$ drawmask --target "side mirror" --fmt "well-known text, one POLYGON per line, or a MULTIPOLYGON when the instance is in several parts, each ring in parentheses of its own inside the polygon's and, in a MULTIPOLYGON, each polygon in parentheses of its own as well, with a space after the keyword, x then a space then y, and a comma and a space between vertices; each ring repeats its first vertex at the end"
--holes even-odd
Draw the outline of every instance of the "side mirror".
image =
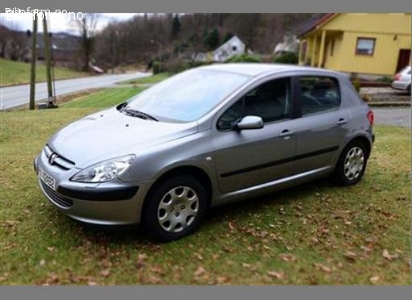
POLYGON ((245 130, 256 129, 260 129, 264 127, 264 124, 262 118, 257 116, 246 116, 237 122, 236 121, 234 128, 238 130, 245 130))

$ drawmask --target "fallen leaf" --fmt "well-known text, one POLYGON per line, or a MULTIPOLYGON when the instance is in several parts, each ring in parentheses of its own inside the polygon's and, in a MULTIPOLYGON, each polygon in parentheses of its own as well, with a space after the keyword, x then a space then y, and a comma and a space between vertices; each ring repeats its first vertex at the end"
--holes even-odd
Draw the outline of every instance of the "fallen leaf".
POLYGON ((318 263, 315 263, 315 267, 320 270, 326 273, 330 273, 331 272, 331 268, 322 264, 318 263))
POLYGON ((389 261, 391 261, 399 257, 399 255, 397 254, 391 255, 385 248, 382 253, 382 256, 388 260, 389 261))
POLYGON ((45 265, 46 262, 43 258, 41 261, 40 259, 39 265, 41 266, 45 265))
POLYGON ((197 277, 204 275, 206 272, 206 271, 203 267, 199 266, 197 270, 194 272, 194 276, 197 277))
POLYGON ((136 268, 139 269, 143 268, 145 264, 145 260, 147 259, 147 255, 145 254, 140 254, 139 253, 138 258, 136 265, 136 268))
POLYGON ((155 273, 159 274, 163 274, 164 273, 162 268, 158 267, 151 267, 150 270, 155 273))
POLYGON ((53 247, 47 247, 47 250, 51 252, 55 252, 55 248, 53 247))
POLYGON ((234 230, 235 228, 235 227, 232 222, 229 221, 228 224, 228 226, 230 230, 234 230))
POLYGON ((88 283, 86 283, 90 286, 97 286, 98 284, 94 281, 88 281, 88 283))
POLYGON ((352 262, 354 262, 356 260, 357 256, 354 252, 349 251, 345 253, 344 256, 346 259, 352 262))
POLYGON ((110 270, 108 269, 104 269, 106 270, 103 270, 99 273, 104 277, 108 277, 110 274, 110 270))
POLYGON ((291 254, 280 254, 279 257, 281 259, 284 261, 288 262, 291 261, 295 261, 296 259, 296 257, 291 254))
POLYGON ((195 253, 196 258, 199 260, 203 260, 203 256, 197 253, 195 253))
POLYGON ((271 277, 278 279, 284 279, 284 272, 280 272, 270 271, 266 273, 271 277))
POLYGON ((256 271, 257 269, 258 268, 254 265, 246 263, 242 263, 242 267, 246 268, 252 271, 256 271))
POLYGON ((373 276, 369 278, 369 281, 373 284, 378 284, 378 283, 380 279, 380 277, 378 276, 373 276))
POLYGON ((148 283, 154 284, 158 284, 162 282, 161 279, 155 276, 150 276, 148 280, 150 282, 148 283))
POLYGON ((146 260, 148 256, 145 254, 139 254, 138 256, 138 260, 142 260, 140 261, 146 260))
POLYGON ((216 282, 219 284, 227 283, 229 280, 227 277, 223 276, 220 276, 216 278, 216 282))

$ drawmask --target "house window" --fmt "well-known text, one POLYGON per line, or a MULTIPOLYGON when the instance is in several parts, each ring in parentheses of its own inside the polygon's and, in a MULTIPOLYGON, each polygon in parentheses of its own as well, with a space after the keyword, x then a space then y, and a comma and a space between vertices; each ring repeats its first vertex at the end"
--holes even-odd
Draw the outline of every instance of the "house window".
POLYGON ((376 40, 373 38, 358 38, 357 41, 356 50, 356 54, 361 55, 373 55, 374 53, 375 44, 376 40))

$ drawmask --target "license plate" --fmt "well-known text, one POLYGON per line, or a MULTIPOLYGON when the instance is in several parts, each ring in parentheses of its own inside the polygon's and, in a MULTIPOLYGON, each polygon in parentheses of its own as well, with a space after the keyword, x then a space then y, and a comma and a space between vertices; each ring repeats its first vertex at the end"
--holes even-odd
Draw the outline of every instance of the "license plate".
POLYGON ((56 189, 55 186, 55 180, 52 176, 48 174, 44 171, 41 169, 39 169, 39 173, 38 175, 41 180, 48 186, 54 190, 56 189))

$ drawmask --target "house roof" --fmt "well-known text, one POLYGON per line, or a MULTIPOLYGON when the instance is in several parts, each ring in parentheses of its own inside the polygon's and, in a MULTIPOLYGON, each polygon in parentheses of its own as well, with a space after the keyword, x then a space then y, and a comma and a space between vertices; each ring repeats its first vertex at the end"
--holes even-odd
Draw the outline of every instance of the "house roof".
POLYGON ((215 53, 219 51, 228 45, 230 45, 230 43, 236 40, 240 41, 243 45, 243 42, 235 35, 223 44, 219 46, 219 47, 215 50, 212 52, 215 53))
POLYGON ((300 37, 313 30, 321 26, 332 19, 333 18, 339 14, 337 13, 322 13, 324 14, 320 14, 316 15, 311 19, 306 22, 299 28, 298 32, 298 37, 300 37))

